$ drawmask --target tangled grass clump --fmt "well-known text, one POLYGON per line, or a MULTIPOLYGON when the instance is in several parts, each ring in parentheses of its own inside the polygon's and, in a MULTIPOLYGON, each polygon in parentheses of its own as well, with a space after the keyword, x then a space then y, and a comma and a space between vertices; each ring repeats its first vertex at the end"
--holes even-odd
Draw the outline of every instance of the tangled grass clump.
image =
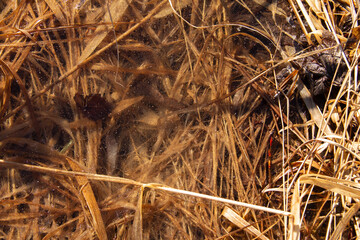
POLYGON ((298 239, 303 238, 354 239, 358 237, 358 175, 359 147, 358 50, 357 6, 349 1, 275 1, 269 4, 262 1, 200 1, 196 0, 126 1, 97 0, 93 1, 41 1, 0 1, 0 148, 1 238, 8 239, 94 238, 99 239, 298 239))

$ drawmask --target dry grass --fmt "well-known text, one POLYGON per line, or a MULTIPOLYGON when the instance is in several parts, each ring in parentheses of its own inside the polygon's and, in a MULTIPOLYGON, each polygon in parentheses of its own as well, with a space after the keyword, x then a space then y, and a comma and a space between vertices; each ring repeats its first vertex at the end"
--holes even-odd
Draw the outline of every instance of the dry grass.
POLYGON ((358 210, 360 193, 358 184, 359 142, 358 45, 360 34, 357 24, 357 6, 351 1, 277 1, 223 1, 173 0, 153 1, 119 0, 51 1, 17 1, 0 2, 0 123, 0 197, 0 239, 326 239, 355 239, 360 237, 358 210), (311 63, 324 64, 321 54, 332 55, 335 65, 327 66, 328 88, 318 96, 314 94, 318 81, 310 71, 311 63), (301 52, 296 48, 302 35, 311 47, 301 52), (326 42, 330 37, 335 44, 327 47, 326 42), (343 74, 340 81, 336 72, 343 74))

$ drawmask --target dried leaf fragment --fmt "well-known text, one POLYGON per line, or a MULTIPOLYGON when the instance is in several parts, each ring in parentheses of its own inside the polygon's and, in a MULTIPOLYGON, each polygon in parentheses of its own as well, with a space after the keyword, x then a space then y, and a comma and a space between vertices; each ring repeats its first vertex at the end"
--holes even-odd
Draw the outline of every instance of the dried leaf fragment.
POLYGON ((269 238, 268 238, 261 233, 261 232, 240 216, 233 210, 231 208, 227 207, 225 207, 221 215, 228 219, 230 221, 237 226, 242 229, 243 229, 250 234, 255 236, 260 239, 267 240, 269 240, 269 238))

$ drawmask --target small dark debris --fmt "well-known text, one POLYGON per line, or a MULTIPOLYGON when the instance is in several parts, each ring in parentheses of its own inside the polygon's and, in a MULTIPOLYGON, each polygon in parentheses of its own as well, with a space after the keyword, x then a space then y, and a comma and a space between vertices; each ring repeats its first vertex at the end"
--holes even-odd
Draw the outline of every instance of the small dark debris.
POLYGON ((86 118, 95 121, 107 118, 110 113, 112 109, 111 105, 99 94, 91 94, 85 97, 81 94, 77 93, 74 97, 74 99, 78 108, 86 118))
POLYGON ((17 209, 19 213, 26 213, 30 211, 30 208, 28 204, 23 203, 18 205, 17 204, 17 209))

